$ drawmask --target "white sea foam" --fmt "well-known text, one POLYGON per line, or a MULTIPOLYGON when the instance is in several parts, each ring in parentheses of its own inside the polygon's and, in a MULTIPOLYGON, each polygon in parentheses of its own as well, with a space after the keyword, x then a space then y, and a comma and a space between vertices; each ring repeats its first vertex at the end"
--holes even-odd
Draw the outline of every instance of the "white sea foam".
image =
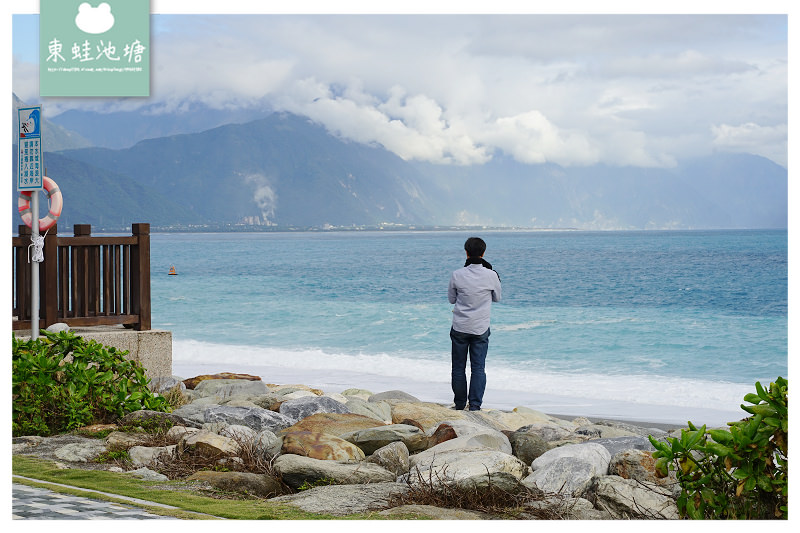
MULTIPOLYGON (((746 393, 751 392, 752 385, 649 375, 607 375, 589 371, 582 373, 557 373, 536 368, 522 369, 493 364, 490 360, 487 365, 488 386, 485 398, 486 406, 505 409, 522 405, 552 413, 684 423, 695 413, 695 417, 703 417, 701 423, 720 424, 745 416, 738 406, 746 393)), ((173 344, 173 360, 176 372, 199 373, 231 371, 258 374, 267 382, 305 383, 335 392, 354 386, 375 391, 398 389, 417 395, 421 400, 446 402, 453 400, 450 390, 450 362, 446 359, 436 360, 385 354, 364 354, 328 353, 321 350, 290 350, 256 346, 216 344, 191 340, 175 340, 173 344)))

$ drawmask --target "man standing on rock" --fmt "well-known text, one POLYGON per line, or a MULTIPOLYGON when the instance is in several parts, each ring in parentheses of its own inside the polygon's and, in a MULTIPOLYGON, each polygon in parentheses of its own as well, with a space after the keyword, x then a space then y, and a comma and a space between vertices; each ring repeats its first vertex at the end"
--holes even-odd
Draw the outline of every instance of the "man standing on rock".
POLYGON ((483 257, 487 244, 479 237, 470 237, 465 243, 464 247, 467 257, 464 267, 452 272, 448 289, 448 301, 454 305, 452 326, 450 332, 452 344, 452 362, 451 381, 454 398, 455 409, 462 410, 468 405, 470 411, 480 411, 486 384, 485 363, 488 346, 491 303, 501 301, 501 285, 499 276, 483 257), (471 376, 468 390, 465 369, 468 355, 470 360, 471 376))

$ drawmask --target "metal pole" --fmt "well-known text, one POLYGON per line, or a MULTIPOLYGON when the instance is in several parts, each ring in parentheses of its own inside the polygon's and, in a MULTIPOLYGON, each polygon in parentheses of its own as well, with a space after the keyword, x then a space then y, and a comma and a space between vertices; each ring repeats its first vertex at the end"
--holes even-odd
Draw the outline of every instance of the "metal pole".
MULTIPOLYGON (((36 340, 39 336, 39 311, 40 307, 39 282, 39 270, 40 263, 31 260, 31 339, 36 340)), ((38 190, 33 190, 31 196, 31 216, 32 242, 35 242, 39 235, 39 194, 38 190)))

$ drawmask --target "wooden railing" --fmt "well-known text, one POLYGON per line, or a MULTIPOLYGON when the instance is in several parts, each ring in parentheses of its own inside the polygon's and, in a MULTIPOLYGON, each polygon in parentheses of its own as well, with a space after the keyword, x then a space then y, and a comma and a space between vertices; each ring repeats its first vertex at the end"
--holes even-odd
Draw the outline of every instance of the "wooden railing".
MULTIPOLYGON (((150 224, 132 224, 132 236, 91 237, 91 225, 74 225, 74 237, 57 236, 57 226, 50 228, 44 241, 44 261, 39 265, 40 293, 39 328, 45 328, 59 321, 72 326, 121 325, 138 330, 149 330, 151 325, 150 280, 150 224)), ((19 225, 19 236, 12 238, 13 253, 12 294, 12 330, 31 329, 31 266, 28 262, 28 248, 31 243, 31 230, 27 226, 19 225)))

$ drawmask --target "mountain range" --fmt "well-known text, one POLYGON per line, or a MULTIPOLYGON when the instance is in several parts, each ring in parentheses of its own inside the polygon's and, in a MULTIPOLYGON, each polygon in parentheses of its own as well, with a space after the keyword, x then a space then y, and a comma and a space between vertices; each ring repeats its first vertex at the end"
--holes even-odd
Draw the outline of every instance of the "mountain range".
MULTIPOLYGON (((670 169, 604 166, 564 167, 555 164, 525 165, 499 152, 487 164, 468 166, 442 165, 406 161, 377 145, 365 145, 340 138, 303 116, 275 112, 251 121, 227 123, 201 131, 167 134, 130 143, 131 125, 156 121, 152 115, 128 113, 125 120, 99 120, 96 113, 76 112, 43 123, 44 165, 64 194, 64 208, 59 224, 60 232, 76 223, 89 223, 99 230, 122 230, 134 222, 149 222, 157 229, 292 229, 373 227, 468 226, 609 229, 787 228, 787 169, 755 155, 722 153, 682 162, 670 169), (98 130, 114 141, 98 147, 98 130)), ((219 122, 221 117, 195 110, 205 117, 181 121, 184 130, 219 122)), ((155 135, 186 115, 158 116, 159 125, 138 134, 155 135)))

